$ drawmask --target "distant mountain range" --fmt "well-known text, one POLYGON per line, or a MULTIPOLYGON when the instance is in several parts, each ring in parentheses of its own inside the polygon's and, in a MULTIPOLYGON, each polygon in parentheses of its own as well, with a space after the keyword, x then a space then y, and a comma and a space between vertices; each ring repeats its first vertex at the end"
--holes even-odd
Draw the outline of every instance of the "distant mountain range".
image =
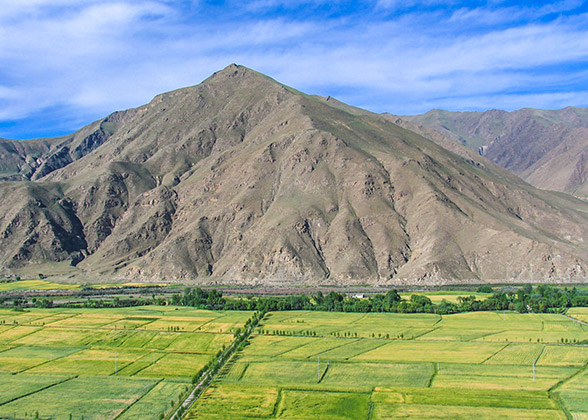
MULTIPOLYGON (((475 152, 458 144, 449 131, 442 134, 407 119, 375 114, 326 98, 305 95, 243 66, 231 65, 196 86, 158 95, 147 105, 113 114, 68 136, 51 139, 0 142, 0 195, 0 268, 29 276, 38 273, 80 281, 125 280, 262 285, 441 284, 471 282, 576 282, 588 280, 588 204, 567 194, 538 190, 475 152), (402 128, 401 124, 412 126, 417 132, 402 128)), ((488 144, 484 154, 489 157, 493 146, 488 144)))
POLYGON ((457 141, 474 150, 499 165, 511 171, 538 188, 567 192, 580 197, 588 197, 588 109, 569 107, 559 110, 522 109, 512 112, 493 110, 485 112, 454 112, 434 110, 422 115, 400 117, 400 119, 435 131, 442 135, 457 141))

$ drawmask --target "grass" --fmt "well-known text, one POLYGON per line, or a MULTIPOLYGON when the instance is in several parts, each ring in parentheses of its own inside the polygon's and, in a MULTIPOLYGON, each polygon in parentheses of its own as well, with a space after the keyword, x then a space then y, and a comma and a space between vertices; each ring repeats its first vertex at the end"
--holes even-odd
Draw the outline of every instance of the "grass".
POLYGON ((432 329, 436 323, 440 320, 439 316, 431 314, 395 314, 394 318, 386 314, 373 314, 341 313, 330 313, 307 311, 300 311, 296 312, 281 312, 269 314, 261 324, 260 329, 272 333, 276 331, 283 331, 296 335, 301 335, 305 332, 315 333, 319 336, 329 337, 337 333, 339 337, 370 338, 375 335, 396 337, 401 334, 406 337, 419 335, 432 329))
POLYGON ((370 394, 366 394, 341 392, 323 392, 299 390, 283 390, 279 406, 277 412, 277 418, 284 419, 303 419, 310 418, 318 420, 348 420, 363 419, 367 417, 369 406, 370 394))
POLYGON ((5 283, 0 283, 0 292, 8 291, 23 290, 77 290, 81 289, 81 285, 69 284, 64 284, 43 280, 21 280, 13 282, 5 283))
POLYGON ((168 378, 174 377, 187 378, 191 378, 211 359, 211 355, 190 354, 166 353, 163 357, 159 359, 153 364, 140 371, 137 375, 149 377, 168 378))
POLYGON ((326 361, 321 369, 317 362, 295 361, 285 360, 287 361, 274 361, 250 362, 249 366, 241 380, 241 383, 247 383, 263 385, 280 385, 303 384, 317 384, 319 379, 319 371, 321 376, 326 366, 326 361))
POLYGON ((567 315, 574 318, 584 322, 588 322, 588 308, 571 308, 567 311, 567 315))
POLYGON ((25 395, 34 393, 39 390, 68 379, 68 377, 58 376, 51 376, 29 375, 24 374, 20 375, 0 374, 0 388, 2 392, 0 395, 0 405, 4 404, 12 400, 25 395))
POLYGON ((477 300, 484 300, 492 295, 492 293, 469 292, 465 291, 434 291, 430 292, 422 292, 402 293, 399 295, 405 299, 410 299, 410 295, 420 295, 428 297, 433 303, 438 304, 445 300, 452 303, 458 303, 458 297, 464 297, 475 296, 477 300))
POLYGON ((588 347, 557 345, 555 346, 546 346, 545 350, 541 356, 537 364, 540 366, 584 366, 588 361, 588 347))
POLYGON ((58 283, 51 281, 38 279, 40 280, 22 280, 5 283, 0 283, 0 292, 9 291, 36 290, 80 290, 84 287, 95 289, 130 287, 142 287, 165 286, 171 286, 165 283, 154 284, 146 283, 135 283, 131 282, 127 283, 108 283, 94 284, 82 286, 81 284, 58 283))
POLYGON ((475 389, 512 390, 529 390, 546 391, 576 372, 576 368, 546 367, 540 366, 535 368, 535 381, 533 381, 533 371, 531 366, 476 364, 447 364, 439 364, 439 370, 432 384, 432 387, 475 389))
POLYGON ((0 416, 8 417, 16 414, 21 418, 28 417, 25 413, 29 413, 31 418, 38 411, 40 418, 51 418, 57 420, 68 420, 71 413, 75 418, 96 419, 113 419, 127 407, 139 399, 155 385, 154 381, 142 379, 119 378, 109 377, 80 377, 59 384, 21 398, 0 406, 0 416))
POLYGON ((80 348, 70 347, 53 347, 51 348, 35 346, 18 346, 5 351, 0 352, 0 372, 17 373, 31 369, 35 367, 67 356, 80 350, 80 348))
POLYGON ((124 412, 117 420, 142 420, 146 418, 157 418, 159 413, 163 413, 168 412, 171 408, 171 401, 177 400, 178 395, 187 392, 188 388, 186 384, 163 381, 157 384, 124 412))
POLYGON ((506 420, 510 419, 527 420, 554 420, 558 419, 565 420, 566 418, 565 414, 558 410, 516 409, 509 408, 458 406, 419 404, 398 404, 380 405, 376 404, 374 419, 379 420, 389 420, 401 418, 428 419, 467 420, 479 418, 489 420, 506 420))
POLYGON ((375 361, 434 362, 477 363, 481 363, 503 348, 503 346, 497 343, 484 343, 455 341, 451 342, 445 341, 420 341, 417 346, 413 340, 403 340, 401 341, 395 341, 355 357, 351 360, 366 361, 375 361))
POLYGON ((185 334, 178 334, 174 341, 169 344, 166 348, 167 351, 176 351, 198 353, 216 353, 219 348, 226 347, 232 342, 233 338, 231 334, 199 333, 187 333, 185 334))
POLYGON ((421 404, 441 406, 499 407, 506 408, 515 408, 548 410, 557 409, 557 403, 549 398, 547 392, 518 391, 514 392, 503 390, 463 389, 456 393, 456 389, 432 388, 378 388, 371 399, 376 403, 389 404, 421 404))
POLYGON ((279 391, 277 388, 264 386, 249 386, 245 388, 229 384, 212 386, 205 393, 199 400, 195 409, 190 411, 186 419, 190 419, 205 418, 210 419, 221 418, 225 419, 267 417, 271 416, 278 400, 279 391))
POLYGON ((500 351, 484 362, 487 364, 510 365, 508 364, 517 365, 532 365, 537 360, 544 350, 545 346, 540 344, 509 344, 500 351))
POLYGON ((434 367, 432 363, 412 364, 393 364, 371 363, 335 363, 331 364, 322 382, 326 386, 344 387, 345 386, 355 387, 374 386, 378 387, 382 386, 403 387, 425 387, 429 383, 430 379, 434 372, 434 367))
POLYGON ((136 360, 143 356, 144 352, 134 351, 129 351, 89 349, 85 349, 68 356, 38 366, 29 370, 29 373, 50 374, 64 374, 75 375, 81 372, 85 375, 102 375, 106 376, 113 375, 118 371, 131 364, 136 360))
POLYGON ((582 325, 555 314, 530 314, 482 312, 441 316, 429 314, 349 314, 298 311, 268 314, 243 350, 238 353, 201 400, 194 405, 189 418, 228 419, 394 419, 398 418, 433 419, 487 419, 566 419, 562 406, 578 418, 587 413, 586 392, 588 381, 583 371, 588 348, 570 343, 557 345, 552 342, 556 336, 580 337, 585 331, 582 325), (266 393, 269 399, 261 403, 259 393, 266 393), (254 411, 255 404, 264 404, 264 410, 254 411), (537 360, 534 375, 532 365, 537 360))
POLYGON ((74 418, 97 419, 146 419, 158 419, 162 413, 170 414, 173 400, 175 405, 194 375, 213 358, 216 353, 233 340, 230 333, 220 333, 243 325, 250 315, 246 312, 231 312, 199 311, 192 308, 158 307, 144 307, 108 309, 33 309, 21 312, 0 309, 0 417, 34 418, 38 411, 40 418, 69 419, 70 413, 74 418), (177 326, 181 321, 196 330, 207 324, 209 332, 178 332, 153 328, 153 324, 177 326))
MULTIPOLYGON (((430 314, 374 314, 303 312, 270 313, 188 413, 188 419, 233 420, 287 419, 292 420, 326 419, 331 420, 412 418, 483 419, 566 419, 562 406, 576 419, 587 415, 588 347, 571 343, 554 343, 555 337, 586 338, 585 326, 559 315, 480 312, 441 316, 430 314), (532 365, 537 360, 534 376, 532 365)), ((38 409, 40 418, 69 419, 69 414, 87 419, 156 419, 169 414, 193 376, 221 349, 231 343, 233 330, 244 325, 248 312, 220 312, 168 307, 140 307, 111 309, 35 309, 24 313, 0 309, 0 417, 33 418, 38 409)))

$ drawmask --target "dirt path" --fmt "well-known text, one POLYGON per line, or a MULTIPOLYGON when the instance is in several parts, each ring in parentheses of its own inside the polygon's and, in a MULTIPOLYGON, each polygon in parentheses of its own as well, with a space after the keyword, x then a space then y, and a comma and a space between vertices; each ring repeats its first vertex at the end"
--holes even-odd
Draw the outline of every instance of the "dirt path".
POLYGON ((582 321, 577 319, 564 314, 560 314, 564 317, 581 324, 587 326, 588 326, 588 323, 582 321))

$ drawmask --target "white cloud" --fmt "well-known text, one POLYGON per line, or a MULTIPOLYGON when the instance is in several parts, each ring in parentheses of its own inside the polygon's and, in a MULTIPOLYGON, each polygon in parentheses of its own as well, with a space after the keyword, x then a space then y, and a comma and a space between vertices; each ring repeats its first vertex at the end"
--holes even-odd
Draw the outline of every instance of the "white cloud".
MULTIPOLYGON (((579 14, 541 23, 533 17, 555 12, 518 7, 505 8, 496 4, 490 7, 414 11, 381 18, 381 7, 394 8, 397 1, 373 1, 374 15, 327 17, 313 15, 304 19, 273 15, 258 19, 228 16, 218 19, 205 15, 205 4, 189 3, 190 12, 186 18, 176 2, 151 0, 29 0, 17 3, 0 0, 0 120, 12 120, 40 113, 43 109, 60 107, 97 118, 115 110, 140 105, 161 92, 197 83, 215 71, 233 62, 247 65, 306 92, 335 96, 374 110, 397 113, 424 112, 433 106, 453 109, 520 106, 551 107, 562 105, 587 105, 586 95, 578 94, 588 82, 584 63, 588 61, 588 16, 579 14)), ((403 5, 440 6, 454 2, 447 0, 411 0, 403 5)), ((565 1, 551 4, 551 10, 574 10, 575 1, 565 1)), ((279 0, 266 0, 256 5, 270 8, 284 4, 279 0)), ((298 0, 297 4, 307 3, 320 4, 321 0, 298 0)))

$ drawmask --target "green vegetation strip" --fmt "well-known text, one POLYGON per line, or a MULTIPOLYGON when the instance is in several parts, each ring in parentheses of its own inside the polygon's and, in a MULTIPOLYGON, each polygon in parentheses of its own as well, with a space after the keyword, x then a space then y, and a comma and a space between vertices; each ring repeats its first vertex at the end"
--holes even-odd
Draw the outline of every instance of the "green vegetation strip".
POLYGON ((181 419, 194 403, 203 393, 208 387, 212 381, 222 368, 231 358, 235 352, 244 344, 265 314, 262 312, 255 312, 251 318, 246 322, 243 330, 239 329, 234 334, 235 340, 223 351, 219 351, 215 358, 198 373, 193 379, 193 383, 200 381, 183 402, 179 404, 176 410, 170 417, 171 420, 177 420, 181 419))

